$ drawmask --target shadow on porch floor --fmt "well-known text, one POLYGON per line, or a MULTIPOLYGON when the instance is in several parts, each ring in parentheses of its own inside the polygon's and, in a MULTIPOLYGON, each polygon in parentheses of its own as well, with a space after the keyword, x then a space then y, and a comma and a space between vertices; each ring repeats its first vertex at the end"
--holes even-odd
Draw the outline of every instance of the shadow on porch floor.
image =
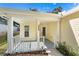
POLYGON ((47 52, 49 56, 64 56, 55 48, 54 47, 54 43, 53 43, 50 41, 46 39, 45 42, 45 44, 47 48, 47 52))

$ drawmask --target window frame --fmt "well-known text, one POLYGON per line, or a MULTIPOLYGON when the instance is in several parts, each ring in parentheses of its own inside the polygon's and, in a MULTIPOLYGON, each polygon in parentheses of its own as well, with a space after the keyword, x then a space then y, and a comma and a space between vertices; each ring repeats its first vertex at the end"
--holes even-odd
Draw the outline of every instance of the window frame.
POLYGON ((24 35, 25 37, 29 37, 29 25, 25 25, 27 26, 24 26, 24 35))

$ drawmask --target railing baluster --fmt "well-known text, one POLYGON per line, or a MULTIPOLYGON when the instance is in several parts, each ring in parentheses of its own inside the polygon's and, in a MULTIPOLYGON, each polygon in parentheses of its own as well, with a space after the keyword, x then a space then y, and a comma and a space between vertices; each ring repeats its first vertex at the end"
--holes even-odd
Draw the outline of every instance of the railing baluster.
POLYGON ((31 41, 30 43, 30 52, 31 50, 31 41))
MULTIPOLYGON (((25 51, 27 52, 30 51, 31 52, 33 49, 32 49, 32 43, 35 44, 35 43, 31 42, 31 41, 27 41, 27 40, 25 40, 25 38, 20 38, 21 39, 17 38, 17 41, 16 38, 14 38, 15 46, 19 43, 18 47, 16 48, 15 52, 17 49, 18 48, 19 51, 21 52, 25 52, 25 51), (21 49, 22 49, 22 50, 21 49), (20 51, 21 50, 21 51, 20 51)), ((42 50, 44 47, 43 45, 45 43, 45 37, 43 35, 42 40, 40 39, 40 42, 39 45, 42 50)), ((37 45, 37 48, 36 48, 36 45, 35 48, 36 48, 36 50, 39 50, 37 45)), ((36 40, 36 44, 38 44, 36 40)))

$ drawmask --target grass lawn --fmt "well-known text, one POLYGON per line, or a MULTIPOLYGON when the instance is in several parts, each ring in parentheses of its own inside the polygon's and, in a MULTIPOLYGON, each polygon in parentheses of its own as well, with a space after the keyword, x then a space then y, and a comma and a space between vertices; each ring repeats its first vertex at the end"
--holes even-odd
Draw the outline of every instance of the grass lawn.
POLYGON ((5 53, 7 46, 7 35, 5 34, 1 36, 0 37, 0 55, 3 55, 5 53))
MULTIPOLYGON (((0 55, 3 55, 5 52, 7 48, 7 34, 3 34, 5 35, 0 36, 0 55)), ((13 34, 15 35, 13 36, 20 34, 17 32, 13 34)))

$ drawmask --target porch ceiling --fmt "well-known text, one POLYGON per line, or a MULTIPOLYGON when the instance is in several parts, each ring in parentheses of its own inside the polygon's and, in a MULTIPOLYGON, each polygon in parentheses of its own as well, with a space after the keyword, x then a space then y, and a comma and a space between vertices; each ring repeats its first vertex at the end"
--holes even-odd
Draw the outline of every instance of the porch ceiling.
POLYGON ((36 21, 37 20, 41 22, 45 22, 48 21, 46 22, 51 21, 59 21, 61 16, 62 15, 60 15, 49 13, 38 12, 32 11, 21 10, 13 9, 4 8, 0 8, 0 16, 13 17, 17 18, 14 20, 17 21, 18 19, 18 22, 23 22, 32 21, 36 21))

